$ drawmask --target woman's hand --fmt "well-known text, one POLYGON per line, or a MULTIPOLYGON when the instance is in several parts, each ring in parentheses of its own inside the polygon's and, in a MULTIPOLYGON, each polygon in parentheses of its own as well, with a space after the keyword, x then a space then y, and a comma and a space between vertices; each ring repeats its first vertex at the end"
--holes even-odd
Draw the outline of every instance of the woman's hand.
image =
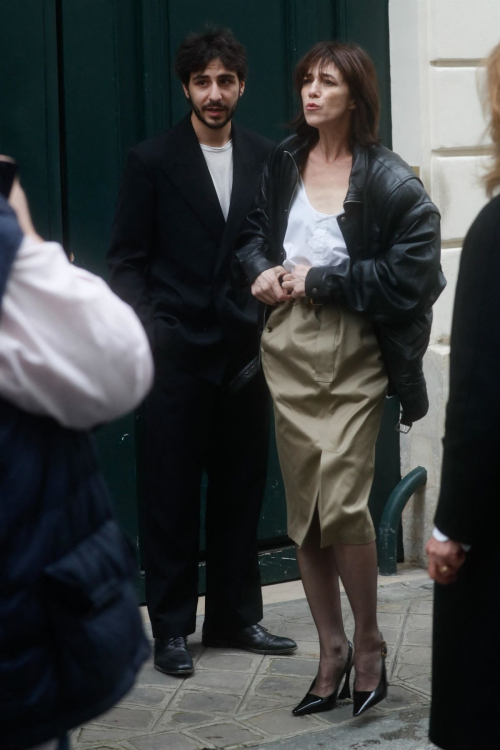
POLYGON ((465 561, 466 555, 460 543, 451 540, 440 542, 432 536, 426 546, 426 552, 429 559, 428 570, 430 578, 440 584, 448 584, 455 581, 459 570, 465 561))
POLYGON ((311 266, 298 264, 300 265, 296 265, 293 272, 285 275, 283 281, 283 289, 287 291, 293 299, 299 299, 305 296, 305 280, 311 266))
POLYGON ((275 306, 279 303, 289 298, 289 295, 283 290, 279 281, 279 277, 286 274, 286 270, 281 266, 277 266, 261 273, 255 280, 251 287, 251 293, 260 301, 270 305, 275 306))

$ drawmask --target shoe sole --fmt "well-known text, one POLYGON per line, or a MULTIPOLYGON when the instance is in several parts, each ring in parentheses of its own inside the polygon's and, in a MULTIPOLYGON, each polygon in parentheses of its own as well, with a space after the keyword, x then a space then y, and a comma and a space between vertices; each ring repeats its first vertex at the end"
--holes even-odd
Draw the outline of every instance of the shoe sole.
POLYGON ((326 706, 302 710, 304 711, 295 712, 295 710, 292 710, 292 715, 299 717, 312 714, 317 713, 332 711, 338 704, 336 703, 332 706, 326 706))
POLYGON ((215 640, 210 640, 202 639, 202 644, 204 647, 217 648, 233 648, 257 654, 266 655, 281 655, 293 653, 297 651, 298 647, 283 649, 260 649, 244 646, 231 641, 215 640))
POLYGON ((154 663, 154 668, 158 671, 164 674, 176 676, 188 676, 194 674, 194 669, 180 670, 168 670, 161 668, 154 663))

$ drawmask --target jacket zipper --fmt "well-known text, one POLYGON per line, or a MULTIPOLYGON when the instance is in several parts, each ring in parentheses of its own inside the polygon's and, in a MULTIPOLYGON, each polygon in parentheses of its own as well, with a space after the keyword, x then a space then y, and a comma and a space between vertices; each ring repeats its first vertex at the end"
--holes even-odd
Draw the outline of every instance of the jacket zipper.
POLYGON ((294 189, 291 196, 288 207, 287 212, 287 218, 288 218, 291 206, 296 192, 300 177, 300 173, 297 165, 291 153, 287 151, 283 152, 290 156, 294 165, 296 172, 297 177, 294 189))

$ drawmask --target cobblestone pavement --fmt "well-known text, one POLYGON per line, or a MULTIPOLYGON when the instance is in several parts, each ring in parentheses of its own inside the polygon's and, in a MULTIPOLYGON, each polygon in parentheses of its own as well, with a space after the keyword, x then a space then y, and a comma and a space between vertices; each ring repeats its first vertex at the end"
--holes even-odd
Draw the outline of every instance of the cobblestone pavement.
MULTIPOLYGON (((388 644, 388 668, 391 687, 388 699, 358 719, 352 719, 352 705, 347 700, 330 712, 299 718, 293 717, 290 710, 306 693, 317 668, 318 644, 314 625, 305 599, 266 605, 263 624, 275 633, 295 638, 299 647, 294 656, 259 656, 235 650, 204 649, 201 643, 202 616, 198 618, 198 629, 188 642, 195 659, 195 675, 182 680, 156 672, 151 661, 144 666, 135 687, 116 708, 72 734, 72 746, 79 750, 189 750, 253 747, 269 750, 308 750, 312 748, 366 748, 391 746, 391 750, 421 750, 432 747, 426 739, 430 684, 432 584, 425 577, 379 587, 379 625, 388 644)), ((353 618, 344 593, 342 599, 347 632, 352 635, 353 618)))

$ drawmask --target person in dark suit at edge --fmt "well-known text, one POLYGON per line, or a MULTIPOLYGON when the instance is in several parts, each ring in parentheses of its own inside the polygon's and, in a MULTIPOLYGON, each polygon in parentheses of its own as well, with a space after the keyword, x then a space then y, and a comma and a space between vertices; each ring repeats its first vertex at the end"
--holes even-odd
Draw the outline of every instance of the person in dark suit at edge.
POLYGON ((204 468, 208 477, 206 524, 207 587, 203 640, 204 646, 235 647, 263 654, 286 654, 296 650, 295 641, 274 636, 258 624, 263 615, 257 549, 257 530, 266 474, 269 421, 269 401, 265 382, 257 367, 244 369, 259 351, 258 306, 247 291, 231 289, 229 265, 237 235, 252 205, 263 165, 273 145, 269 139, 235 125, 232 119, 245 88, 247 65, 245 50, 228 29, 205 28, 202 33, 189 35, 178 48, 176 69, 192 111, 170 130, 131 149, 126 162, 108 256, 112 288, 136 310, 147 331, 154 354, 157 380, 144 408, 145 567, 147 604, 155 641, 155 668, 168 674, 186 675, 193 672, 193 659, 187 648, 187 636, 195 631, 198 588, 200 486, 204 468))
POLYGON ((500 725, 498 721, 498 676, 500 668, 500 603, 498 579, 500 564, 500 544, 498 540, 498 460, 500 453, 500 392, 499 385, 500 353, 500 165, 500 48, 498 44, 485 63, 489 95, 486 107, 493 153, 485 183, 489 197, 495 195, 475 219, 464 241, 456 290, 450 347, 450 389, 447 407, 440 495, 435 517, 435 528, 426 548, 429 559, 429 575, 435 580, 430 731, 431 742, 446 750, 474 750, 500 748, 500 725))

